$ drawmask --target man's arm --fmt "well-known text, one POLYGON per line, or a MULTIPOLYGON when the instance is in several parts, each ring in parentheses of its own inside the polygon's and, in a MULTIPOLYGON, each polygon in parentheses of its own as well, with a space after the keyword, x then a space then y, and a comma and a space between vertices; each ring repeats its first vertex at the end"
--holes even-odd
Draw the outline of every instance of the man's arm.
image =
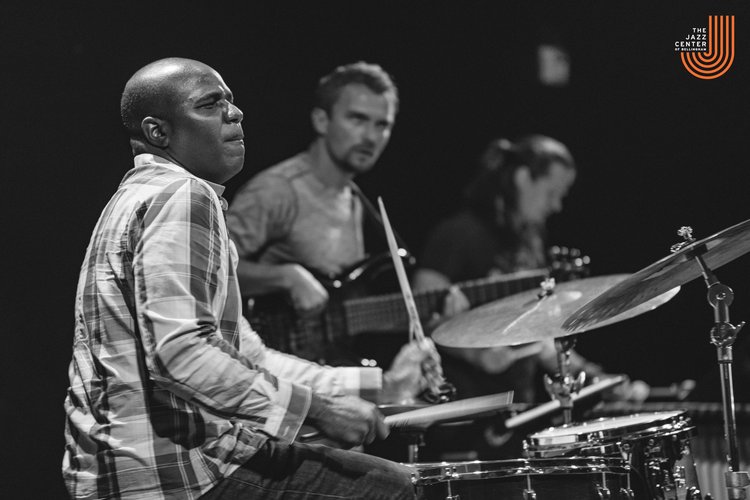
POLYGON ((136 312, 148 370, 153 381, 184 399, 198 404, 219 415, 245 419, 272 435, 293 440, 307 413, 312 399, 310 388, 279 378, 249 362, 229 341, 235 333, 235 318, 223 318, 228 296, 227 275, 230 264, 229 249, 221 231, 221 211, 214 194, 203 182, 187 179, 171 185, 148 206, 139 225, 143 228, 135 245, 133 266, 136 292, 136 312))
POLYGON ((296 357, 266 348, 244 318, 240 318, 241 353, 248 358, 249 362, 265 368, 280 379, 289 379, 311 387, 313 391, 307 422, 335 441, 350 446, 371 442, 375 437, 384 438, 388 433, 381 415, 374 403, 395 403, 410 402, 430 384, 442 377, 440 358, 430 339, 421 344, 413 342, 404 346, 396 357, 390 369, 385 374, 378 368, 322 366, 296 357))
POLYGON ((316 393, 327 396, 338 396, 351 395, 358 396, 371 401, 375 401, 380 393, 383 386, 383 376, 381 368, 357 367, 335 367, 325 366, 268 348, 263 345, 262 341, 244 317, 240 317, 240 353, 248 359, 250 363, 263 367, 276 376, 282 379, 293 380, 297 383, 310 387, 316 393))
POLYGON ((307 270, 299 264, 281 264, 277 265, 254 262, 246 259, 240 259, 237 268, 238 279, 242 295, 251 297, 260 296, 276 292, 283 292, 288 294, 296 311, 301 314, 314 314, 320 311, 328 302, 328 293, 318 280, 307 270))
POLYGON ((302 314, 314 314, 319 312, 328 302, 328 293, 320 283, 307 269, 296 263, 273 264, 258 262, 259 255, 269 242, 283 240, 288 233, 297 215, 298 208, 296 194, 287 180, 279 176, 261 174, 254 178, 236 194, 227 214, 227 227, 237 248, 240 259, 237 270, 238 279, 242 296, 255 297, 277 292, 282 292, 288 294, 296 311, 302 314))

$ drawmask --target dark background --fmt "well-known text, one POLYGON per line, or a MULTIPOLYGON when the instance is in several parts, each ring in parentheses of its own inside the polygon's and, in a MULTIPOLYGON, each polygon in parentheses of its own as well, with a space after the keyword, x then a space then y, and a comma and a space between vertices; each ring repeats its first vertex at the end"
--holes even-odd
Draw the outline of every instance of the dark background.
MULTIPOLYGON (((127 141, 119 123, 119 96, 126 79, 141 66, 163 56, 199 58, 220 71, 245 114, 246 162, 244 171, 228 184, 228 197, 255 172, 304 148, 311 137, 308 115, 312 91, 318 78, 340 64, 362 59, 382 64, 399 83, 402 105, 392 140, 377 168, 359 180, 369 197, 384 196, 393 225, 418 252, 430 227, 457 206, 460 188, 470 175, 478 155, 490 138, 536 132, 553 136, 568 144, 580 167, 579 180, 567 200, 565 211, 553 220, 553 243, 579 247, 592 257, 594 275, 633 272, 667 255, 679 226, 690 224, 700 239, 750 217, 747 193, 750 71, 748 6, 742 1, 667 1, 489 2, 413 0, 409 2, 312 1, 229 4, 222 2, 67 2, 59 6, 4 2, 1 13, 3 144, 0 148, 3 169, 5 296, 0 404, 3 498, 58 498, 64 495, 59 471, 63 448, 63 402, 72 335, 73 298, 80 263, 94 222, 131 162, 127 141), (736 15, 736 58, 730 71, 718 80, 702 81, 686 73, 672 47, 694 27, 706 26, 710 14, 736 15), (536 49, 540 43, 558 43, 571 54, 571 83, 561 89, 542 86, 537 79, 536 49)), ((701 280, 694 280, 669 303, 650 314, 580 337, 578 350, 616 371, 660 385, 715 372, 715 354, 707 339, 713 319, 701 280)), ((719 279, 735 289, 732 321, 750 319, 750 257, 744 256, 718 270, 719 279)), ((743 376, 735 375, 738 393, 748 392, 743 376)))

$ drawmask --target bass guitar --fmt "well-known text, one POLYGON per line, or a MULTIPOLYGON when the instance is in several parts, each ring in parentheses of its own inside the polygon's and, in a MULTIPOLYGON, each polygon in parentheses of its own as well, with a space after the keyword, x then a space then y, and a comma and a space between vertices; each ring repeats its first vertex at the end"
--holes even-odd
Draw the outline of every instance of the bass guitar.
MULTIPOLYGON (((303 358, 335 365, 359 364, 359 359, 351 353, 350 347, 353 336, 371 333, 403 333, 408 331, 409 320, 401 292, 372 295, 371 286, 386 270, 392 270, 392 262, 389 254, 380 254, 358 263, 337 276, 315 275, 329 292, 329 302, 323 314, 313 318, 298 317, 285 295, 276 294, 255 298, 246 313, 251 324, 268 346, 303 358)), ((573 279, 585 276, 588 271, 588 257, 581 257, 580 251, 554 248, 550 251, 551 268, 529 270, 489 277, 455 284, 467 297, 472 308, 517 293, 537 287, 546 278, 552 276, 559 280, 573 279)), ((448 289, 415 292, 414 296, 421 321, 426 325, 433 314, 441 312, 448 289)), ((405 260, 413 265, 413 260, 404 255, 405 260)))

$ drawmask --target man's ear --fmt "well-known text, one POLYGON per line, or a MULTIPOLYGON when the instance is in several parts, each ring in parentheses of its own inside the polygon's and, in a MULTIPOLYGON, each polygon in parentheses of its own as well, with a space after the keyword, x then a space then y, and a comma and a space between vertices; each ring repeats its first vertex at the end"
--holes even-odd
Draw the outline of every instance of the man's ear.
POLYGON ((324 135, 327 133, 327 129, 329 121, 329 117, 327 112, 320 108, 313 108, 311 115, 311 119, 313 127, 315 131, 318 135, 324 135))
POLYGON ((147 116, 141 121, 141 128, 145 138, 148 143, 159 148, 166 148, 169 144, 169 139, 168 135, 169 129, 169 124, 164 120, 155 117, 147 116))

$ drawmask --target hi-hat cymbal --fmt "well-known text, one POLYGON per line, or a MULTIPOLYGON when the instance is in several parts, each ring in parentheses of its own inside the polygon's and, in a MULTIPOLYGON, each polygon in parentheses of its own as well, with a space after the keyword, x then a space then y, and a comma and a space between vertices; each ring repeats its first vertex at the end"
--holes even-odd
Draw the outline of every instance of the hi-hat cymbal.
POLYGON ((684 284, 702 275, 702 271, 694 256, 699 255, 711 271, 750 251, 750 219, 706 238, 686 245, 674 253, 635 273, 584 305, 563 322, 563 328, 572 333, 586 330, 597 324, 643 303, 673 288, 684 284))
MULTIPOLYGON (((441 325, 433 332, 432 337, 437 344, 446 347, 469 348, 480 348, 518 345, 541 340, 560 338, 571 334, 562 328, 562 323, 572 312, 609 289, 631 276, 627 274, 618 274, 577 280, 556 285, 553 293, 540 299, 538 289, 520 293, 489 303, 453 317, 441 325)), ((624 320, 651 310, 669 300, 680 290, 678 286, 618 316, 597 324, 596 328, 624 320)))

